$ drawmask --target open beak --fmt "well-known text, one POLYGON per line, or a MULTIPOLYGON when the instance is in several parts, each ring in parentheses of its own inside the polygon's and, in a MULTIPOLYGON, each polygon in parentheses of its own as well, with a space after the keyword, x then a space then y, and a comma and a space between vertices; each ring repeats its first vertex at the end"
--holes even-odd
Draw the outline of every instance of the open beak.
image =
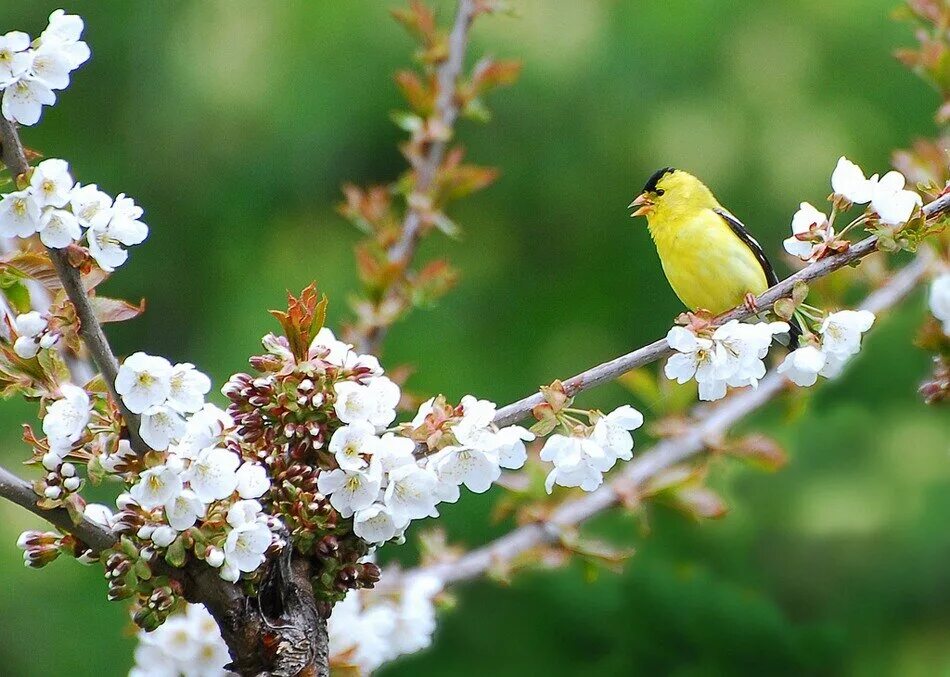
POLYGON ((631 217, 644 216, 652 212, 655 205, 650 199, 647 193, 644 193, 640 195, 632 202, 628 206, 628 208, 637 208, 631 215, 631 217))

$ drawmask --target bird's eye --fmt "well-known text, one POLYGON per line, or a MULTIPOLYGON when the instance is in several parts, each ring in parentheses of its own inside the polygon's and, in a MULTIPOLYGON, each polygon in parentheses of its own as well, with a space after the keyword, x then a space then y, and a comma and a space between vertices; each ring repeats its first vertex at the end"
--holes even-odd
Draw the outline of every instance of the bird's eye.
POLYGON ((665 191, 662 189, 657 189, 656 191, 656 195, 659 196, 660 196, 664 195, 665 191))

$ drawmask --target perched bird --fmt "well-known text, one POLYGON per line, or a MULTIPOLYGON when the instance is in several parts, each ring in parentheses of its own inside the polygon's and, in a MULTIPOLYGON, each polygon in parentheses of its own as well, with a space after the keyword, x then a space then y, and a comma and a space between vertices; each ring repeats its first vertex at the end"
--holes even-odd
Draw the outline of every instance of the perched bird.
MULTIPOLYGON (((703 309, 717 315, 743 303, 755 312, 754 298, 778 282, 778 278, 760 246, 738 219, 721 205, 707 186, 687 172, 668 167, 655 172, 648 180, 641 193, 629 206, 637 208, 631 216, 646 215, 649 230, 658 252, 665 275, 677 296, 692 311, 703 309)), ((793 317, 789 343, 794 348, 802 331, 793 317)))

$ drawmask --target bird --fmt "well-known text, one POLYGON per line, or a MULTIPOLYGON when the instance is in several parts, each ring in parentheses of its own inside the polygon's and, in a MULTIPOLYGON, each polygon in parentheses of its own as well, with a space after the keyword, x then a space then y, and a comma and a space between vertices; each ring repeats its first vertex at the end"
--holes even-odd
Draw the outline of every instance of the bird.
MULTIPOLYGON (((637 208, 630 216, 646 216, 648 229, 657 250, 664 273, 673 290, 685 306, 694 312, 704 310, 716 315, 744 304, 755 313, 754 298, 779 282, 777 275, 761 247, 739 219, 721 205, 712 192, 703 182, 688 172, 665 166, 649 178, 640 194, 628 207, 637 208)), ((790 323, 789 344, 794 350, 801 335, 801 328, 794 316, 790 323)))

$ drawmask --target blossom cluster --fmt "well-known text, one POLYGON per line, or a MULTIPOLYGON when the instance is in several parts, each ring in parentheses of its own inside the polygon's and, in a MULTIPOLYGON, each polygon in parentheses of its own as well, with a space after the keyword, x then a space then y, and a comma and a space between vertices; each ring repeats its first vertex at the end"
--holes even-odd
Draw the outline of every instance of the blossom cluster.
POLYGON ((726 395, 728 387, 756 386, 766 372, 764 361, 775 336, 789 331, 789 324, 782 322, 749 324, 733 320, 715 329, 675 326, 667 333, 667 342, 675 352, 666 363, 664 370, 667 377, 682 384, 694 378, 697 383, 699 398, 706 401, 718 400, 726 395))
POLYGON ((820 336, 820 341, 810 337, 813 342, 802 346, 789 353, 777 369, 778 373, 783 374, 797 385, 805 387, 815 384, 819 375, 828 378, 834 378, 840 374, 845 364, 860 351, 862 334, 871 328, 875 320, 874 314, 866 310, 845 310, 828 314, 823 320, 817 331, 820 336))
POLYGON ((50 15, 48 27, 32 43, 28 34, 18 31, 12 31, 0 36, 0 89, 2 93, 2 115, 8 120, 25 125, 32 125, 39 121, 43 105, 53 105, 56 99, 55 91, 64 89, 69 86, 71 72, 87 61, 91 55, 88 45, 80 39, 84 26, 81 17, 67 14, 61 8, 50 15))
POLYGON ((189 604, 183 613, 170 616, 162 626, 150 632, 140 630, 138 634, 139 643, 134 653, 135 663, 128 677, 222 677, 233 674, 224 668, 230 661, 229 652, 216 623, 204 606, 199 604, 189 604))
MULTIPOLYGON (((887 226, 899 226, 910 220, 916 208, 922 205, 922 198, 917 192, 905 189, 906 179, 899 171, 891 171, 880 177, 876 174, 868 178, 860 167, 846 158, 841 156, 831 177, 834 209, 831 218, 807 202, 802 202, 791 223, 792 236, 784 241, 784 248, 788 253, 805 261, 816 261, 828 252, 837 250, 839 244, 838 240, 847 228, 836 234, 833 224, 835 215, 852 204, 863 205, 867 203, 879 222, 887 226)), ((849 225, 850 227, 865 219, 866 215, 849 225)))
POLYGON ((549 473, 545 482, 546 492, 551 493, 555 484, 566 487, 579 487, 585 491, 593 491, 603 483, 603 475, 613 467, 618 460, 632 460, 634 442, 631 432, 641 426, 644 420, 641 413, 627 404, 605 415, 592 414, 593 426, 576 425, 572 428, 569 435, 553 434, 546 441, 540 453, 541 460, 553 463, 554 467, 549 473))
POLYGON ((235 582, 242 574, 256 571, 264 561, 265 552, 280 540, 271 532, 279 530, 279 524, 266 514, 258 499, 267 493, 271 485, 264 466, 252 460, 245 460, 232 448, 228 448, 227 432, 234 426, 226 413, 203 401, 211 386, 210 379, 188 363, 172 365, 167 359, 139 352, 128 357, 120 368, 115 385, 127 409, 141 415, 140 435, 149 446, 165 453, 162 462, 142 470, 127 495, 120 496, 118 504, 124 510, 116 520, 128 531, 134 526, 137 538, 150 540, 156 548, 169 548, 188 531, 193 541, 197 532, 190 531, 201 521, 198 531, 203 548, 196 548, 196 554, 218 570, 221 578, 235 582))
POLYGON ((27 185, 19 190, 0 196, 0 236, 25 238, 37 234, 44 245, 50 248, 62 249, 85 237, 90 255, 104 271, 111 272, 126 261, 129 253, 123 248, 141 243, 148 236, 148 227, 140 220, 144 211, 130 198, 121 194, 114 199, 99 189, 95 184, 83 185, 74 182, 66 161, 59 159, 48 159, 41 162, 30 172, 27 185))
POLYGON ((420 651, 430 646, 436 625, 434 598, 441 592, 443 585, 439 579, 421 573, 408 576, 396 586, 387 585, 385 580, 379 590, 354 590, 336 605, 328 623, 330 647, 330 664, 335 668, 356 668, 360 674, 370 674, 385 663, 401 656, 420 651))

